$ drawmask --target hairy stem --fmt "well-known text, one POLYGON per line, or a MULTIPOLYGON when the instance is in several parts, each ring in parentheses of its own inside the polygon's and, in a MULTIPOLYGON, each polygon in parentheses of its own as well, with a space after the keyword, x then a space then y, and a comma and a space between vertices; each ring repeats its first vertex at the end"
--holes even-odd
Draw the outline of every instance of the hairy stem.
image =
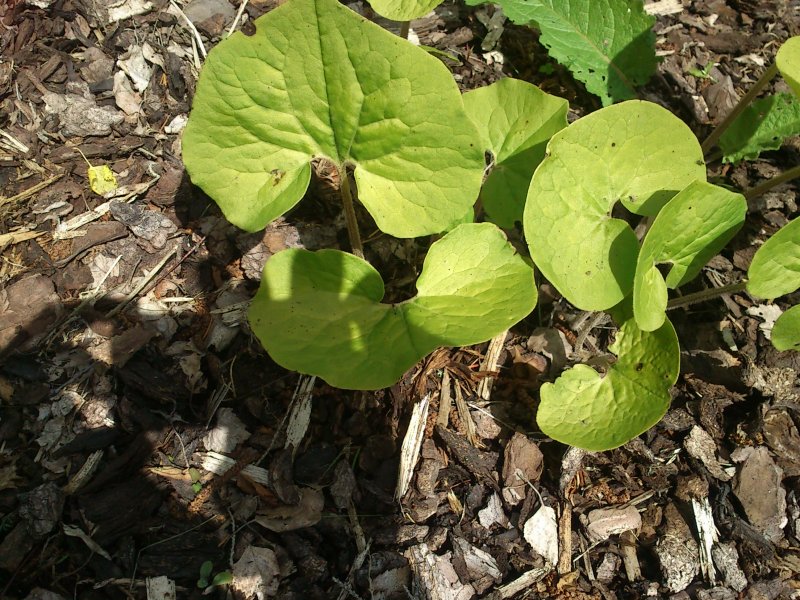
POLYGON ((758 197, 769 191, 775 187, 798 177, 800 177, 800 166, 796 166, 792 168, 770 179, 769 179, 754 187, 744 191, 743 194, 748 201, 758 197))
POLYGON ((363 259, 364 255, 362 242, 358 227, 355 210, 353 196, 348 175, 346 166, 342 165, 339 169, 340 187, 342 198, 347 229, 352 252, 356 256, 363 259))
POLYGON ((726 117, 711 133, 702 144, 702 151, 705 156, 713 148, 721 136, 733 122, 752 102, 758 95, 775 76, 778 73, 776 64, 773 62, 745 95, 739 101, 736 105, 726 117))
POLYGON ((746 289, 746 281, 742 281, 737 283, 701 291, 670 300, 667 305, 667 310, 684 307, 718 298, 724 295, 736 293, 746 289))

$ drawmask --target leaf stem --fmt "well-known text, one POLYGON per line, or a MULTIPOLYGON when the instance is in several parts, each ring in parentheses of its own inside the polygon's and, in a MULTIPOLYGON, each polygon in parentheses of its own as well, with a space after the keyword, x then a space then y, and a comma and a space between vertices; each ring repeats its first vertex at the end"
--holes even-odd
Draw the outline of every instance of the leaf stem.
POLYGON ((703 154, 706 155, 715 145, 721 136, 733 122, 752 102, 766 86, 776 75, 778 71, 774 61, 744 96, 739 101, 725 118, 711 133, 704 141, 701 146, 703 154))
POLYGON ((746 290, 747 280, 715 288, 707 289, 670 300, 667 305, 667 310, 671 310, 692 305, 717 298, 727 294, 731 294, 746 290))
POLYGON ((402 21, 400 25, 399 36, 404 39, 408 39, 410 28, 410 21, 402 21))
POLYGON ((339 168, 340 188, 343 204, 345 219, 352 253, 359 258, 364 258, 363 246, 358 227, 353 198, 349 177, 346 166, 342 164, 339 168))
POLYGON ((774 177, 769 179, 754 187, 744 191, 743 194, 748 201, 758 197, 769 191, 775 187, 798 177, 800 177, 800 164, 774 177))

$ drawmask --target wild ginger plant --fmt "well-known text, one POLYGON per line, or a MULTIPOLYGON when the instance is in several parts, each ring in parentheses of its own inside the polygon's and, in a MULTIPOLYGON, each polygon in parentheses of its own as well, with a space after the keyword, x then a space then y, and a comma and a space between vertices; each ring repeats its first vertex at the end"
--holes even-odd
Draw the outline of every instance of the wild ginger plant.
POLYGON ((228 220, 246 230, 256 231, 294 206, 306 192, 311 176, 311 161, 322 157, 333 162, 338 170, 346 221, 354 255, 334 250, 287 250, 269 259, 249 317, 254 332, 273 359, 286 368, 320 376, 332 385, 354 389, 376 389, 392 385, 409 367, 437 347, 466 345, 485 341, 519 321, 533 309, 537 298, 532 269, 507 241, 503 232, 491 223, 473 223, 473 205, 479 193, 485 165, 483 144, 466 111, 454 80, 443 64, 422 50, 371 23, 333 0, 292 0, 255 21, 255 35, 237 33, 210 52, 198 84, 193 109, 183 138, 185 163, 192 180, 218 203, 228 220), (351 168, 357 196, 383 232, 400 238, 445 233, 430 249, 417 284, 417 297, 394 305, 381 304, 385 286, 378 272, 364 260, 350 180, 351 168))
MULTIPOLYGON (((269 258, 249 315, 252 329, 272 358, 285 368, 319 376, 332 385, 353 389, 376 389, 392 385, 409 367, 437 347, 478 344, 511 327, 532 311, 538 297, 530 264, 513 249, 502 230, 521 220, 532 260, 564 297, 580 309, 610 312, 620 327, 610 349, 617 357, 604 374, 578 364, 542 388, 537 420, 543 431, 557 440, 595 451, 619 446, 654 425, 666 412, 679 367, 679 341, 666 315, 669 291, 687 283, 728 242, 745 219, 745 197, 707 182, 702 148, 693 134, 678 118, 655 104, 634 100, 607 107, 566 126, 566 104, 526 83, 506 80, 461 96, 448 70, 427 52, 385 31, 332 0, 290 0, 256 21, 253 36, 236 33, 208 54, 184 137, 184 161, 192 180, 211 196, 234 225, 255 232, 299 203, 308 188, 313 160, 328 159, 338 170, 343 210, 353 253, 291 249, 269 258), (442 236, 430 246, 412 299, 392 304, 382 303, 385 282, 365 259, 354 204, 357 197, 384 233, 398 237, 442 236), (641 241, 614 209, 619 205, 633 218, 649 219, 649 228, 641 241), (489 222, 474 223, 473 206, 479 196, 489 222), (493 156, 487 169, 483 153, 493 156)), ((793 222, 760 249, 749 272, 748 290, 765 298, 784 294, 800 286, 797 226, 793 222)), ((793 309, 776 329, 775 345, 797 347, 799 314, 793 309)))

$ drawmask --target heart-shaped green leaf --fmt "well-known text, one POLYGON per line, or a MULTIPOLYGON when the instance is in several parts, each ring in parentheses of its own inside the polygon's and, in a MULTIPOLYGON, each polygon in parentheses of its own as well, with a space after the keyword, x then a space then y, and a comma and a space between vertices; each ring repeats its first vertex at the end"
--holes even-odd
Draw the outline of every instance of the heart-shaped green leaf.
POLYGON ((443 231, 462 221, 477 197, 484 167, 484 156, 474 127, 465 114, 458 88, 444 64, 421 49, 371 23, 334 0, 291 0, 255 21, 256 31, 251 37, 237 32, 210 52, 199 81, 192 111, 183 138, 183 158, 193 181, 214 198, 230 221, 247 230, 256 231, 297 203, 309 184, 311 159, 325 156, 342 170, 345 164, 353 164, 360 199, 382 230, 397 237, 412 237, 443 231))
POLYGON ((250 320, 253 330, 274 360, 288 369, 319 376, 334 386, 352 389, 378 389, 392 385, 416 362, 437 347, 469 345, 487 340, 525 317, 536 304, 536 291, 532 269, 514 250, 500 230, 490 223, 460 225, 430 247, 417 283, 418 295, 407 301, 391 305, 381 303, 385 288, 378 272, 366 262, 352 255, 332 250, 314 252, 293 249, 280 252, 267 261, 261 286, 250 308, 250 320))
POLYGON ((432 10, 442 2, 442 0, 370 0, 370 4, 377 13, 389 19, 400 21, 408 21, 425 16, 432 10))
POLYGON ((695 181, 670 200, 659 213, 652 225, 642 245, 637 262, 633 292, 633 308, 637 324, 643 331, 652 331, 660 327, 666 318, 667 288, 674 289, 694 278, 708 261, 722 249, 744 222, 747 204, 743 196, 705 182, 695 181), (671 268, 665 280, 656 264, 671 263, 671 268))
POLYGON ((800 36, 795 36, 783 43, 776 56, 776 65, 782 76, 792 88, 795 93, 800 97, 800 36))
POLYGON ((491 152, 494 157, 494 165, 482 188, 481 197, 485 211, 491 221, 505 228, 512 228, 516 221, 521 221, 528 189, 534 171, 544 157, 547 142, 554 134, 567 126, 568 102, 564 99, 547 94, 532 84, 511 78, 505 78, 491 85, 468 92, 463 97, 466 111, 478 130, 484 149, 491 152))
POLYGON ((800 305, 795 305, 783 313, 774 323, 771 334, 771 340, 775 348, 780 351, 793 350, 800 351, 800 305))
POLYGON ((800 287, 800 217, 783 227, 765 242, 756 252, 748 270, 747 290, 755 296, 766 299, 773 299, 792 292, 800 287))
POLYGON ((547 155, 535 173, 528 193, 523 222, 526 237, 533 260, 555 287, 573 304, 585 310, 605 310, 619 303, 632 289, 638 253, 638 241, 631 227, 624 221, 611 217, 611 210, 617 202, 638 215, 654 215, 679 191, 695 180, 705 180, 705 165, 699 143, 688 127, 668 111, 655 104, 641 101, 629 101, 596 111, 555 134, 548 145, 547 155))
POLYGON ((561 442, 592 451, 602 451, 621 445, 650 428, 662 418, 670 404, 670 389, 677 379, 680 365, 680 352, 676 332, 667 319, 658 330, 649 333, 639 330, 634 319, 629 319, 620 328, 615 342, 610 348, 619 358, 603 377, 587 365, 577 365, 564 373, 552 384, 544 384, 541 389, 541 402, 537 415, 537 422, 544 433, 561 442))

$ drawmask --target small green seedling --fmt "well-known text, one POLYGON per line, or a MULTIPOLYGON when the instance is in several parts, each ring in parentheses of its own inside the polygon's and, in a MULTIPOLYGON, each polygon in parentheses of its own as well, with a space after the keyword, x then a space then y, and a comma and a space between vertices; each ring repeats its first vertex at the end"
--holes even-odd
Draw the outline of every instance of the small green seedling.
POLYGON ((191 467, 188 472, 192 483, 191 487, 195 493, 195 494, 199 493, 203 486, 201 479, 201 475, 198 469, 191 467))
POLYGON ((198 588, 204 589, 203 595, 210 594, 215 588, 223 585, 227 585, 233 582, 233 575, 228 571, 222 571, 216 574, 212 580, 211 576, 213 572, 214 565, 212 561, 205 561, 201 566, 199 576, 197 583, 198 588))
POLYGON ((711 79, 713 82, 713 78, 709 75, 711 71, 718 63, 710 62, 701 69, 696 67, 689 68, 688 71, 689 74, 699 79, 711 79))

